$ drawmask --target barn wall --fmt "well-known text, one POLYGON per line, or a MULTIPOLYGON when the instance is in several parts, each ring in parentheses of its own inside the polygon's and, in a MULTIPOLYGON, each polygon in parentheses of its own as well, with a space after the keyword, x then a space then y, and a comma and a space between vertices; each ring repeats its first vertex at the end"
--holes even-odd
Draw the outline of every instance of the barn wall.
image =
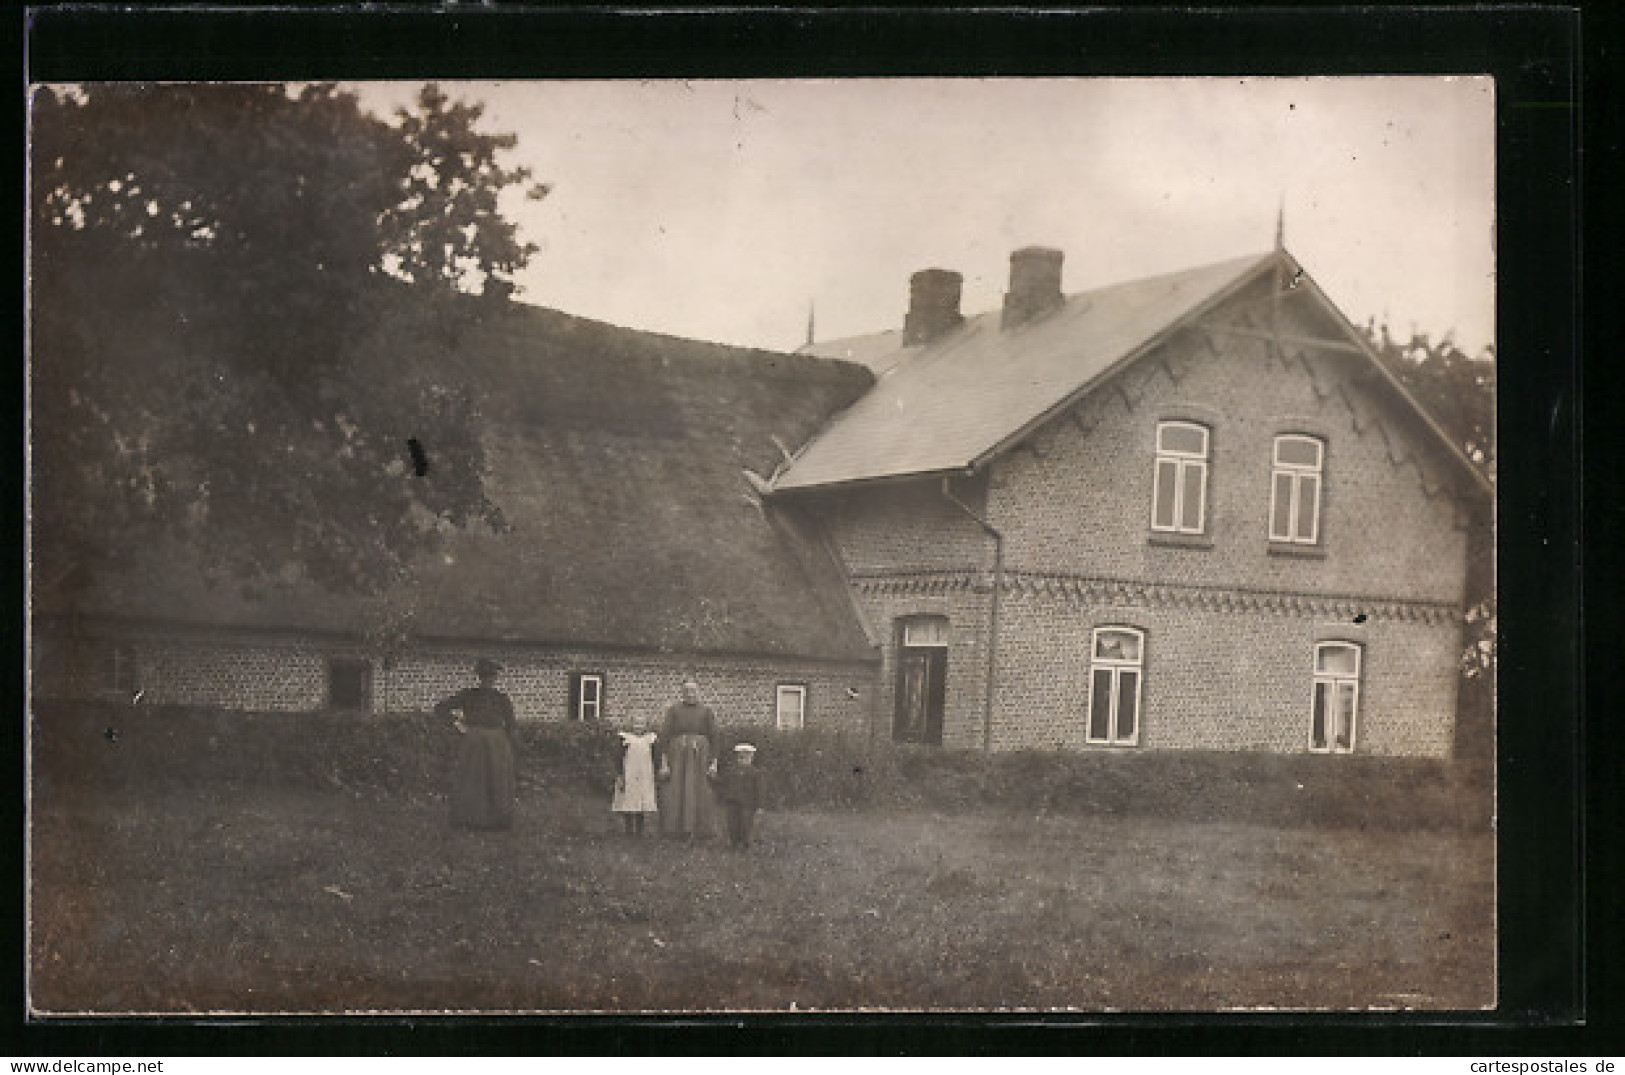
POLYGON ((116 696, 129 698, 139 689, 143 704, 203 705, 254 711, 309 711, 328 708, 328 662, 333 659, 364 660, 371 664, 372 710, 383 712, 422 711, 460 687, 473 685, 472 662, 478 656, 489 655, 506 665, 500 685, 510 696, 521 721, 568 720, 569 682, 573 671, 604 675, 604 719, 620 726, 640 712, 656 722, 677 697, 682 678, 692 673, 700 682, 702 699, 729 725, 772 726, 777 684, 798 683, 808 686, 806 727, 866 736, 873 698, 873 666, 742 657, 642 655, 620 651, 509 646, 417 646, 387 663, 353 643, 261 635, 203 639, 192 635, 108 630, 71 636, 46 630, 36 634, 32 687, 40 697, 84 699, 113 697, 107 671, 108 654, 115 646, 126 654, 129 681, 116 696))

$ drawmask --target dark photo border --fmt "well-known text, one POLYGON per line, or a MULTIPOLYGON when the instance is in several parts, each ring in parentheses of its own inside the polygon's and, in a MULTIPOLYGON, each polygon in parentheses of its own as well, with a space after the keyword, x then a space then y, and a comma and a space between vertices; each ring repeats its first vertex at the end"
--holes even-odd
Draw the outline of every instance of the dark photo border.
MULTIPOLYGON (((7 1047, 13 1055, 374 1054, 460 1055, 1087 1052, 1146 1055, 1357 1054, 1501 1055, 1619 1051, 1617 971, 1593 964, 1589 990, 1583 815, 1586 792, 1618 796, 1621 751, 1588 756, 1582 737, 1581 451, 1580 188, 1581 11, 1554 7, 1073 10, 874 8, 769 8, 671 12, 569 8, 208 8, 126 11, 68 4, 31 9, 21 27, 26 81, 724 77, 1486 74, 1497 78, 1500 680, 1498 714, 1500 1007, 1491 1013, 1149 1016, 721 1016, 662 1021, 629 1017, 292 1019, 25 1021, 23 989, 23 795, 8 797, 14 877, 3 952, 7 1047)), ((23 484, 20 446, 6 501, 17 514, 13 607, 23 606, 23 484)), ((12 618, 17 658, 6 667, 5 687, 22 713, 25 615, 12 618)), ((4 746, 16 787, 24 788, 22 720, 4 722, 4 746)), ((1591 889, 1590 929, 1614 932, 1621 901, 1591 889)), ((24 377, 20 361, 13 381, 12 444, 22 445, 24 377)), ((1592 886, 1618 876, 1610 861, 1593 859, 1592 886)), ((1587 518, 1602 535, 1621 538, 1611 517, 1587 518)), ((1615 834, 1592 830, 1592 855, 1615 834)), ((1593 800, 1593 818, 1601 818, 1616 806, 1593 800)), ((12 220, 27 217, 19 187, 12 220)), ((1617 607, 1595 605, 1591 625, 1617 607)))

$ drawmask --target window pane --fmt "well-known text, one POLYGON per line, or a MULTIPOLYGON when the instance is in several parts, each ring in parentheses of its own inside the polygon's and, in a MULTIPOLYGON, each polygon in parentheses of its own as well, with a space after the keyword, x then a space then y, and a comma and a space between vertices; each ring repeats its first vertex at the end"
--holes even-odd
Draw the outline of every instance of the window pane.
POLYGON ((1160 458, 1157 463, 1153 526, 1160 529, 1172 529, 1176 526, 1175 515, 1175 500, 1179 467, 1176 462, 1160 458))
POLYGON ((1319 441, 1303 438, 1279 438, 1276 442, 1276 459, 1279 464, 1315 468, 1320 467, 1321 445, 1319 441))
POLYGON ((1159 451, 1178 452, 1205 456, 1207 448, 1207 433, 1205 429, 1186 425, 1164 424, 1159 429, 1159 451))
POLYGON ((1298 541, 1311 542, 1316 538, 1316 515, 1318 507, 1319 478, 1313 475, 1302 475, 1298 481, 1299 499, 1296 528, 1294 536, 1298 541))
POLYGON ((1113 673, 1108 669, 1098 669, 1094 671, 1089 718, 1089 738, 1093 740, 1105 740, 1110 738, 1110 704, 1113 673))
POLYGON ((802 706, 804 695, 797 687, 781 687, 778 692, 777 720, 778 728, 793 729, 802 727, 802 706))
POLYGON ((1185 531, 1200 532, 1202 525, 1203 498, 1205 482, 1205 463, 1185 463, 1182 469, 1183 491, 1180 528, 1185 531))
POLYGON ((1355 676, 1358 670, 1358 651, 1356 647, 1340 644, 1320 646, 1317 652, 1316 672, 1340 675, 1355 676))
POLYGON ((1313 708, 1311 736, 1311 746, 1315 749, 1325 749, 1327 745, 1326 722, 1327 697, 1331 687, 1329 683, 1317 681, 1314 685, 1313 708))
POLYGON ((1140 637, 1133 632, 1118 630, 1104 630, 1097 633, 1095 654, 1098 659, 1138 662, 1139 656, 1140 637))
POLYGON ((1355 685, 1351 682, 1339 682, 1337 686, 1336 703, 1336 718, 1334 730, 1335 744, 1336 748, 1342 750, 1352 749, 1355 700, 1355 685))
POLYGON ((1119 673, 1118 684, 1118 713, 1115 739, 1122 741, 1132 741, 1135 735, 1135 725, 1137 717, 1137 701, 1139 673, 1131 670, 1124 670, 1119 673))
POLYGON ((1270 535, 1272 539, 1286 539, 1290 537, 1291 501, 1293 478, 1290 474, 1277 472, 1273 479, 1270 535))
POLYGON ((907 621, 904 628, 904 644, 911 646, 946 646, 948 642, 947 620, 936 617, 907 621))

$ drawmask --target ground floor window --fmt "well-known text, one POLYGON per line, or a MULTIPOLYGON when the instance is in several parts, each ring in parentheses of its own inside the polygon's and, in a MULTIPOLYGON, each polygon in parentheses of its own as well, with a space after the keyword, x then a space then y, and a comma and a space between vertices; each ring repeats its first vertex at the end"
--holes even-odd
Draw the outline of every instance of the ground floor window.
POLYGON ((585 673, 577 672, 571 674, 570 682, 569 715, 571 719, 585 721, 601 719, 603 714, 604 686, 604 676, 599 673, 585 673))
POLYGON ((1310 750, 1316 752, 1351 752, 1355 749, 1358 707, 1361 648, 1356 644, 1344 642, 1326 642, 1316 645, 1310 738, 1310 750))
POLYGON ((372 669, 369 660, 334 658, 329 660, 328 673, 328 699, 330 708, 366 710, 370 708, 372 669))
POLYGON ((776 711, 776 727, 780 730, 799 730, 804 727, 807 695, 807 687, 803 684, 780 684, 777 688, 776 711))
POLYGON ((1091 683, 1087 735, 1087 742, 1115 745, 1136 745, 1138 740, 1144 644, 1144 633, 1134 627, 1100 627, 1093 632, 1092 645, 1091 683))

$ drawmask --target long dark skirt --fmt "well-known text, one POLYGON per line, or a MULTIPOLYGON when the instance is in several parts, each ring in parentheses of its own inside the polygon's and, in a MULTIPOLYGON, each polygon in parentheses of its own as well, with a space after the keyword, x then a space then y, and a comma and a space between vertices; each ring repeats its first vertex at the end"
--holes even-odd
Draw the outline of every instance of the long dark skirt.
POLYGON ((514 753, 504 731, 492 728, 470 727, 461 738, 451 794, 451 819, 454 824, 471 828, 506 828, 512 825, 516 792, 514 753))
POLYGON ((666 748, 671 775, 662 788, 660 807, 661 832, 673 836, 709 837, 714 833, 715 803, 712 789, 708 780, 708 772, 712 757, 708 739, 704 735, 687 734, 678 736, 666 748))

